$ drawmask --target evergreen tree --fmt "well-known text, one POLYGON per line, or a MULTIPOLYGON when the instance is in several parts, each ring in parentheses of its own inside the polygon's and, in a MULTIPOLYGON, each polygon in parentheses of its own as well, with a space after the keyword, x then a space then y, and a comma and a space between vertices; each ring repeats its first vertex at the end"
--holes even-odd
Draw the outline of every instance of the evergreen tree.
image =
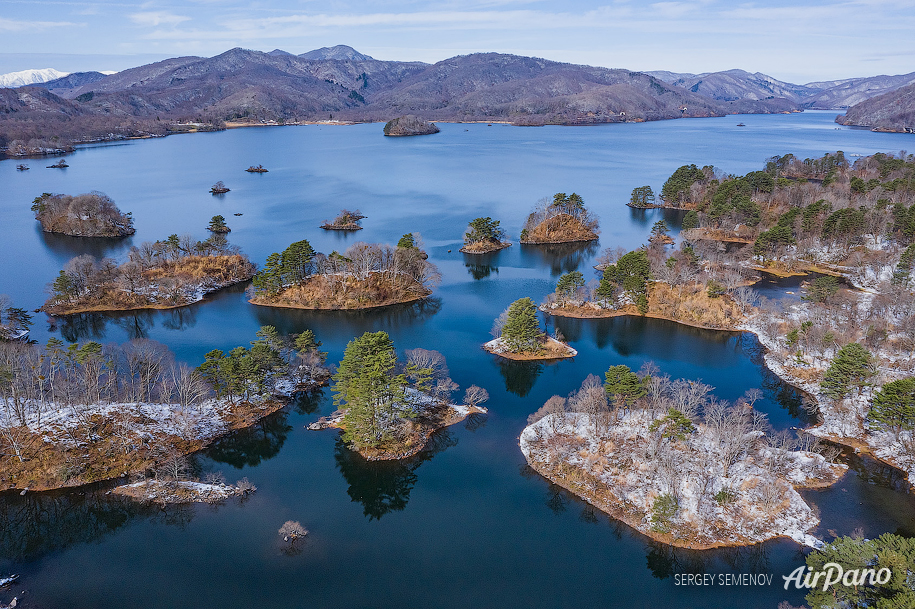
POLYGON ((614 403, 630 407, 634 405, 636 401, 645 396, 647 392, 642 379, 626 365, 616 365, 609 368, 605 374, 605 380, 604 387, 609 399, 614 403))
POLYGON ((602 282, 598 289, 598 294, 604 297, 601 292, 606 293, 611 291, 611 283, 620 286, 634 302, 641 313, 644 314, 648 312, 647 283, 650 278, 650 264, 645 250, 636 250, 622 256, 615 265, 610 265, 604 270, 602 282))
POLYGON ((584 287, 585 283, 584 278, 582 273, 578 271, 572 271, 561 276, 557 282, 556 289, 556 293, 562 299, 566 299, 574 295, 578 289, 584 287))
POLYGON ((333 376, 335 397, 334 404, 345 409, 344 425, 346 429, 343 439, 356 447, 376 447, 394 438, 396 417, 412 416, 412 411, 404 405, 404 389, 407 383, 405 375, 396 373, 397 359, 392 340, 386 332, 381 331, 373 333, 368 332, 348 343, 337 373, 333 376))
POLYGON ((397 248, 401 248, 410 249, 416 247, 414 235, 412 233, 408 233, 403 235, 399 240, 397 244, 397 248))
POLYGON ((681 230, 687 230, 699 227, 699 218, 698 213, 694 210, 689 210, 684 216, 681 226, 681 230))
POLYGON ((655 204, 656 198, 651 186, 646 185, 632 189, 630 201, 630 206, 638 208, 645 208, 655 204))
POLYGON ((207 230, 217 233, 228 233, 231 229, 226 225, 225 221, 225 217, 221 215, 216 215, 211 218, 209 225, 207 226, 207 230))
POLYGON ((482 217, 474 219, 470 222, 464 236, 464 241, 465 245, 482 241, 500 242, 505 236, 505 231, 500 228, 500 221, 491 219, 490 217, 482 217))
POLYGON ((848 395, 852 387, 856 388, 859 392, 867 384, 867 380, 874 375, 873 358, 869 351, 859 343, 849 343, 841 348, 830 365, 820 386, 824 395, 835 400, 842 399, 848 395))
POLYGON ((836 293, 839 289, 839 284, 837 279, 832 276, 826 275, 817 278, 808 285, 802 298, 809 301, 819 303, 823 303, 836 293))
POLYGON ((874 395, 868 417, 873 426, 891 429, 895 431, 915 429, 915 378, 910 377, 887 383, 874 395))
POLYGON ((705 175, 695 164, 680 166, 662 186, 661 198, 670 205, 677 205, 685 202, 688 197, 691 186, 695 183, 705 179, 705 175))
POLYGON ((873 584, 869 575, 861 584, 850 585, 840 582, 824 590, 822 577, 818 586, 810 590, 806 597, 811 609, 856 608, 873 607, 877 609, 901 609, 915 607, 915 591, 912 584, 912 575, 915 571, 915 539, 907 538, 887 532, 876 539, 841 537, 808 555, 806 562, 812 572, 825 571, 827 563, 835 563, 842 567, 844 574, 851 570, 858 570, 859 577, 866 570, 873 570, 874 574, 885 568, 890 570, 891 576, 886 584, 873 584))
POLYGON ((502 329, 501 336, 512 352, 529 352, 538 351, 542 348, 540 341, 543 335, 539 325, 534 302, 530 298, 526 297, 513 302, 508 308, 506 321, 502 329))

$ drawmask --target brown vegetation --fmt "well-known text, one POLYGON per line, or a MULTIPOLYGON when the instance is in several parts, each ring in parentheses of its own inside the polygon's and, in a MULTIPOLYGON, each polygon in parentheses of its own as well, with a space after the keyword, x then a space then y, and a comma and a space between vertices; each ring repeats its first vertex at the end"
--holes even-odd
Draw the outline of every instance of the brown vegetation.
POLYGON ((332 230, 353 231, 362 230, 363 228, 360 224, 361 219, 365 218, 358 209, 354 211, 343 209, 333 221, 326 221, 319 227, 326 230, 332 230))
POLYGON ((45 193, 33 201, 32 209, 45 232, 66 234, 72 236, 95 237, 122 237, 134 234, 133 220, 130 213, 123 214, 108 196, 99 191, 75 196, 45 193))
POLYGON ((432 291, 410 277, 396 278, 381 272, 373 272, 362 278, 354 275, 342 276, 314 275, 303 284, 291 286, 275 297, 263 296, 255 296, 250 300, 251 304, 270 306, 309 309, 361 309, 386 306, 418 300, 429 296, 432 291))
POLYGON ((72 259, 49 288, 52 295, 41 309, 53 315, 67 315, 89 311, 107 311, 141 309, 145 308, 164 309, 184 306, 201 300, 207 293, 251 279, 255 271, 254 265, 236 249, 216 245, 214 239, 187 246, 186 252, 200 252, 186 255, 168 242, 146 243, 131 249, 129 260, 119 266, 111 259, 98 260, 88 254, 72 259))
POLYGON ((519 361, 531 361, 554 360, 574 357, 578 353, 568 345, 552 337, 544 336, 541 340, 542 349, 535 351, 514 352, 494 341, 485 344, 483 347, 487 352, 509 359, 519 361))
POLYGON ((474 254, 481 254, 490 253, 504 249, 512 245, 511 242, 503 241, 481 240, 464 245, 459 251, 463 253, 474 254))

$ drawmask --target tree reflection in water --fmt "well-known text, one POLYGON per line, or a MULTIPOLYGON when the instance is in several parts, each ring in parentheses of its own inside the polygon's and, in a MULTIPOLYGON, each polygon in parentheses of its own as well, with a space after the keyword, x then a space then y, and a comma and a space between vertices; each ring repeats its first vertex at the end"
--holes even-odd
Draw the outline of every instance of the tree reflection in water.
POLYGON ((517 361, 495 356, 499 370, 505 381, 506 389, 510 392, 521 397, 525 397, 531 390, 540 374, 542 374, 544 363, 535 361, 517 361))
POLYGON ((288 410, 284 409, 262 419, 252 426, 232 432, 216 441, 206 452, 206 456, 215 461, 227 464, 237 469, 255 466, 276 456, 280 451, 292 427, 287 422, 288 410))
POLYGON ((84 313, 52 318, 52 324, 59 326, 62 338, 69 342, 79 342, 84 340, 104 338, 109 321, 120 328, 127 334, 128 339, 141 338, 148 338, 150 330, 155 326, 155 318, 159 318, 164 328, 171 330, 184 330, 197 324, 198 304, 166 310, 141 310, 126 312, 84 313))
POLYGON ((543 244, 539 245, 527 244, 521 244, 521 256, 528 259, 530 265, 538 267, 544 263, 550 267, 551 276, 558 276, 578 269, 584 261, 591 258, 596 254, 598 247, 598 241, 555 244, 543 244))
POLYGON ((7 493, 0 496, 0 557, 20 562, 31 560, 76 544, 96 542, 138 517, 183 528, 193 519, 195 512, 192 505, 171 505, 147 504, 117 495, 105 495, 96 488, 91 491, 79 492, 74 490, 31 493, 21 496, 17 493, 7 493))
POLYGON ((336 441, 334 454, 337 466, 349 486, 348 493, 352 501, 363 504, 364 513, 370 520, 377 519, 392 511, 400 511, 405 509, 411 492, 417 480, 415 472, 422 464, 444 450, 457 444, 458 440, 449 433, 446 428, 435 432, 426 447, 415 456, 407 459, 384 461, 368 461, 356 452, 347 448, 340 437, 336 441))
POLYGON ((737 573, 764 573, 771 572, 770 556, 772 545, 768 543, 762 543, 749 546, 720 548, 713 552, 680 548, 648 539, 646 560, 648 569, 655 578, 666 579, 676 574, 701 574, 720 571, 722 566, 727 571, 737 573))
POLYGON ((500 255, 504 250, 485 254, 464 254, 464 264, 470 274, 474 280, 484 279, 494 273, 498 274, 499 270, 497 262, 500 255))

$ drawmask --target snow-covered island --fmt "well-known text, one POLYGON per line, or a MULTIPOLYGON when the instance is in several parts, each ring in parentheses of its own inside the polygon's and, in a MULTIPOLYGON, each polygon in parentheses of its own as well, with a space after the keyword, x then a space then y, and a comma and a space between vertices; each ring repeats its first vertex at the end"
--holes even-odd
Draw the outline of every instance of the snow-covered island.
POLYGON ((43 490, 79 485, 131 475, 154 474, 158 479, 185 480, 188 470, 185 457, 208 446, 225 434, 248 427, 285 406, 293 392, 310 390, 327 383, 330 376, 312 333, 306 331, 294 338, 278 336, 275 329, 265 325, 249 348, 237 347, 227 354, 217 349, 206 354, 206 361, 196 369, 174 362, 173 355, 161 344, 141 338, 122 345, 102 345, 92 342, 66 347, 54 338, 44 348, 32 344, 0 342, 0 356, 12 363, 10 381, 0 393, 0 450, 7 456, 0 461, 0 488, 43 490))
POLYGON ((815 547, 819 542, 807 533, 820 522, 816 514, 795 489, 832 485, 847 469, 810 450, 794 450, 799 442, 785 434, 767 435, 765 419, 746 402, 730 405, 708 397, 709 386, 650 374, 639 378, 624 366, 615 366, 608 371, 607 389, 592 374, 570 398, 552 397, 530 420, 520 437, 520 447, 531 467, 545 477, 649 537, 679 547, 699 549, 753 544, 782 535, 815 547), (608 391, 617 407, 609 408, 608 391))
POLYGON ((204 482, 185 480, 144 480, 139 482, 118 486, 110 492, 114 494, 126 496, 139 501, 167 504, 194 503, 218 503, 232 497, 244 496, 256 490, 245 478, 236 485, 228 485, 224 483, 204 482))

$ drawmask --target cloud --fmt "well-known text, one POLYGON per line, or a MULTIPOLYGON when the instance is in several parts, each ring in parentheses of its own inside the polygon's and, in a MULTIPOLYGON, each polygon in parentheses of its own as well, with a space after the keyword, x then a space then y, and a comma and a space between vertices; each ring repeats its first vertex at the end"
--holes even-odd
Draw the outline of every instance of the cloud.
POLYGON ((24 21, 0 18, 0 32, 14 32, 39 31, 51 28, 62 27, 76 27, 86 25, 81 23, 63 22, 24 21))
POLYGON ((177 15, 170 13, 158 11, 147 11, 130 14, 129 18, 138 25, 146 27, 170 26, 174 27, 183 22, 191 20, 191 18, 186 16, 177 15))

